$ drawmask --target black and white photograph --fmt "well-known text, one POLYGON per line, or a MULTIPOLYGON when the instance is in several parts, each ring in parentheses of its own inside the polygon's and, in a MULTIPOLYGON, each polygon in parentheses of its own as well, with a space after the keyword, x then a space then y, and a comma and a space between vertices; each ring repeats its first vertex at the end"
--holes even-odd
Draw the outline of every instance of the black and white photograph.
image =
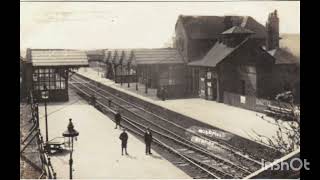
POLYGON ((300 1, 129 1, 20 1, 20 179, 208 179, 300 179, 300 170, 310 170, 310 162, 300 157, 300 1))

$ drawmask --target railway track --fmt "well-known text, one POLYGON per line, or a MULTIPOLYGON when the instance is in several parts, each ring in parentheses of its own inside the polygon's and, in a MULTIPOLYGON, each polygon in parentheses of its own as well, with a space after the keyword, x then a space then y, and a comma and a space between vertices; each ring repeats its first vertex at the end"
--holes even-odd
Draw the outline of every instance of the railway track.
MULTIPOLYGON (((194 143, 184 137, 186 129, 174 123, 160 117, 139 107, 138 106, 116 96, 99 87, 96 87, 95 83, 83 80, 80 76, 73 76, 72 78, 71 87, 75 89, 88 97, 92 96, 94 94, 97 98, 97 103, 100 108, 112 110, 119 107, 122 109, 122 114, 126 123, 129 129, 136 132, 135 134, 139 133, 143 134, 146 127, 149 127, 154 133, 158 143, 162 146, 166 146, 166 149, 170 149, 181 158, 188 162, 186 163, 193 166, 197 165, 203 168, 201 171, 205 171, 208 176, 212 178, 242 178, 253 172, 261 167, 255 160, 245 157, 238 153, 234 153, 234 150, 230 150, 229 147, 224 147, 216 142, 215 143, 216 148, 215 153, 213 153, 194 143), (214 173, 211 176, 208 172, 214 173), (109 102, 112 98, 112 103, 109 102)), ((203 176, 196 175, 194 177, 198 178, 203 176)), ((200 135, 194 134, 196 136, 200 135)))
MULTIPOLYGON (((228 178, 225 176, 219 176, 215 174, 209 169, 205 167, 203 167, 204 165, 200 163, 195 160, 191 159, 178 151, 175 148, 171 147, 160 140, 154 136, 153 141, 154 139, 153 144, 154 144, 152 149, 156 148, 156 149, 160 148, 161 150, 166 152, 166 159, 167 159, 174 164, 184 171, 193 178, 198 179, 213 179, 228 178)), ((123 119, 124 123, 120 126, 124 127, 130 132, 134 134, 138 137, 142 139, 144 135, 144 130, 146 129, 142 127, 137 125, 128 119, 129 118, 124 117, 123 119)), ((104 113, 113 115, 115 114, 115 110, 109 107, 99 100, 95 101, 99 106, 103 108, 103 110, 101 109, 104 113)), ((88 98, 92 95, 72 85, 71 86, 79 92, 81 96, 85 96, 85 98, 88 98)), ((156 131, 151 131, 154 132, 156 131)))
MULTIPOLYGON (((106 95, 110 97, 109 99, 119 101, 123 103, 129 104, 127 108, 133 107, 133 109, 137 109, 141 110, 143 115, 150 115, 153 119, 157 119, 159 123, 171 124, 171 126, 167 127, 173 129, 173 131, 178 133, 181 132, 185 133, 180 135, 184 136, 188 133, 188 136, 192 135, 192 137, 200 137, 200 140, 204 140, 211 143, 214 142, 214 148, 218 148, 231 152, 228 154, 235 154, 234 162, 239 156, 238 160, 241 164, 245 161, 255 164, 257 166, 262 166, 262 158, 265 162, 270 161, 274 161, 272 160, 282 157, 278 155, 279 151, 275 149, 268 149, 266 146, 265 152, 269 152, 267 153, 251 152, 247 151, 246 147, 242 148, 238 148, 218 138, 205 136, 197 133, 192 130, 188 128, 192 127, 187 122, 178 120, 171 118, 169 121, 168 118, 163 118, 167 115, 162 116, 155 113, 130 101, 120 98, 118 93, 113 94, 109 92, 108 88, 103 86, 101 87, 96 87, 102 83, 100 83, 81 75, 77 74, 76 73, 76 77, 80 78, 83 82, 87 83, 93 87, 97 90, 99 90, 103 93, 107 93, 106 95), (178 128, 177 132, 175 130, 178 128)), ((219 151, 213 150, 212 152, 216 154, 217 152, 219 155, 219 151)), ((256 147, 260 149, 264 147, 256 147)), ((210 151, 212 149, 206 148, 210 151)), ((200 124, 195 126, 201 126, 200 124)))
MULTIPOLYGON (((225 158, 231 159, 234 162, 238 161, 239 165, 250 166, 257 166, 261 167, 260 158, 255 158, 251 156, 247 153, 244 153, 239 149, 217 140, 217 141, 196 133, 178 124, 178 122, 174 122, 174 119, 170 120, 164 118, 152 112, 148 111, 141 107, 133 103, 123 99, 101 88, 96 86, 95 83, 89 83, 94 82, 93 80, 87 81, 88 80, 83 80, 81 76, 76 76, 78 83, 85 83, 93 89, 97 90, 105 96, 106 96, 113 102, 121 106, 124 110, 128 109, 135 112, 134 114, 139 116, 146 121, 151 120, 159 125, 163 127, 171 132, 174 132, 184 139, 186 139, 186 134, 192 135, 194 137, 198 137, 209 142, 213 142, 216 149, 210 150, 214 153, 223 157, 227 154, 229 156, 225 158), (234 157, 230 157, 230 153, 234 155, 234 157), (228 153, 224 153, 227 151, 228 153)), ((187 140, 190 141, 190 139, 187 140)))

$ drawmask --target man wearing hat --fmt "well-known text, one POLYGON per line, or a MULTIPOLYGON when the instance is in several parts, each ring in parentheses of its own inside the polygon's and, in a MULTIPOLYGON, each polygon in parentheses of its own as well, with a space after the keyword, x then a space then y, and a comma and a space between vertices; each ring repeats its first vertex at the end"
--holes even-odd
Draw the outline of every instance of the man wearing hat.
POLYGON ((127 135, 126 130, 127 129, 123 128, 123 132, 121 133, 119 138, 121 141, 121 153, 123 156, 123 150, 125 150, 125 154, 128 155, 127 151, 127 147, 128 133, 127 135))
POLYGON ((121 125, 120 126, 121 119, 121 115, 119 110, 117 108, 115 115, 115 119, 116 125, 115 129, 117 129, 118 125, 120 129, 121 125))
POLYGON ((149 128, 148 127, 144 135, 144 136, 146 147, 146 155, 151 154, 152 154, 151 151, 152 136, 152 134, 149 128))

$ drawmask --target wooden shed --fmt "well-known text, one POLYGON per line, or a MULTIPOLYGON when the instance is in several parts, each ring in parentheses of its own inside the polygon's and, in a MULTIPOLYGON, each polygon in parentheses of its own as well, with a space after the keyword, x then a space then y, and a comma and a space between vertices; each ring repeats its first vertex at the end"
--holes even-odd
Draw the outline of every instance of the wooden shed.
POLYGON ((186 78, 185 80, 186 71, 185 73, 186 66, 182 58, 176 49, 170 48, 161 48, 157 49, 138 49, 134 50, 133 54, 132 65, 136 67, 138 79, 139 83, 145 84, 146 92, 148 88, 153 88, 159 91, 161 88, 165 88, 167 92, 167 98, 179 98, 185 96, 185 92, 186 78))

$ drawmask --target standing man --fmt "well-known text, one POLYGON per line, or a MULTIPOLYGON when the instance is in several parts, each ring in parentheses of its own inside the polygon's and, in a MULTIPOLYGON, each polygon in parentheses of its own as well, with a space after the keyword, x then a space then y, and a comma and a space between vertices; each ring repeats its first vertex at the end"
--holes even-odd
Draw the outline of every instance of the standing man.
POLYGON ((116 110, 115 119, 116 125, 115 129, 117 129, 118 125, 120 130, 121 127, 120 123, 121 119, 121 115, 119 111, 120 110, 116 110))
POLYGON ((121 141, 121 153, 123 156, 123 151, 125 148, 125 154, 128 155, 127 150, 127 146, 128 134, 126 133, 126 129, 124 128, 122 133, 121 133, 119 138, 121 141))
POLYGON ((159 92, 159 98, 160 96, 163 101, 164 101, 164 87, 162 85, 159 92))
POLYGON ((164 87, 163 90, 162 96, 162 100, 165 101, 167 97, 167 87, 164 87))
POLYGON ((146 147, 146 155, 151 154, 152 154, 151 151, 152 136, 152 134, 149 128, 148 127, 144 135, 144 136, 146 147))

